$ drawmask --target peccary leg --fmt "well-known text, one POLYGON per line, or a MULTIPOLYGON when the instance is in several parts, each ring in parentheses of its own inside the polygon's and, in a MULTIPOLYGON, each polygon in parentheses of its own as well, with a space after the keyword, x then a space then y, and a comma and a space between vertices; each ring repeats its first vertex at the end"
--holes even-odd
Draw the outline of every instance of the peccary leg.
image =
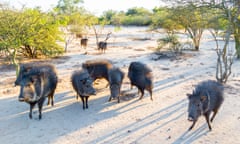
POLYGON ((216 109, 212 111, 214 112, 212 117, 210 121, 212 122, 216 115, 218 111, 218 109, 216 109))
POLYGON ((43 98, 39 100, 38 104, 39 112, 39 120, 41 120, 42 116, 42 108, 45 98, 43 96, 43 98))
POLYGON ((82 101, 84 111, 85 109, 85 101, 83 96, 80 96, 80 97, 82 101))
POLYGON ((89 96, 86 96, 85 99, 86 105, 87 110, 88 108, 88 100, 89 96))
POLYGON ((204 115, 206 120, 210 131, 212 130, 209 119, 210 112, 209 112, 205 114, 204 115))
POLYGON ((196 123, 196 121, 193 121, 193 123, 188 130, 190 131, 195 125, 196 123))
POLYGON ((78 96, 79 96, 77 92, 76 97, 77 101, 78 100, 78 96))
POLYGON ((51 96, 51 106, 54 106, 54 91, 52 91, 51 96))
POLYGON ((54 95, 54 91, 52 91, 48 96, 48 105, 50 105, 50 100, 51 102, 51 106, 54 106, 53 95, 54 95))
POLYGON ((30 103, 30 107, 29 118, 32 119, 32 111, 35 105, 35 103, 30 103))
POLYGON ((109 101, 110 102, 112 98, 110 95, 108 102, 109 101))
POLYGON ((140 100, 143 98, 144 93, 144 89, 139 89, 141 93, 140 100))
POLYGON ((51 104, 50 103, 51 95, 49 93, 48 97, 48 101, 47 105, 51 104))
POLYGON ((51 95, 52 103, 51 101, 51 106, 54 106, 54 97, 55 96, 51 95))
POLYGON ((150 98, 153 102, 152 94, 152 90, 149 90, 150 96, 150 98))
POLYGON ((119 92, 118 99, 118 103, 120 103, 120 97, 121 91, 120 93, 120 89, 119 87, 119 92))

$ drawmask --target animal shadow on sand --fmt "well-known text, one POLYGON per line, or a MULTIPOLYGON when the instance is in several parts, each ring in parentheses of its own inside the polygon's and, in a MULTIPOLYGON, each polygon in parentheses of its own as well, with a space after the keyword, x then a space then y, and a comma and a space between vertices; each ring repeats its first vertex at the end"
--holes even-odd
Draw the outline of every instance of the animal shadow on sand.
POLYGON ((41 135, 45 137, 45 140, 42 141, 42 143, 49 143, 49 141, 53 141, 58 139, 63 136, 68 134, 90 126, 98 122, 118 115, 135 109, 146 104, 140 104, 134 107, 130 106, 140 101, 138 99, 132 100, 128 103, 124 103, 123 105, 116 108, 112 110, 101 112, 105 107, 117 105, 117 102, 108 102, 109 95, 107 94, 100 97, 94 96, 96 98, 90 98, 89 105, 89 109, 85 110, 82 110, 82 103, 80 99, 76 100, 76 93, 72 91, 64 91, 66 92, 56 93, 54 97, 55 105, 53 106, 46 106, 46 100, 43 106, 43 120, 37 120, 38 111, 36 106, 33 111, 33 119, 29 119, 28 115, 29 111, 29 106, 25 103, 19 103, 16 96, 12 97, 8 99, 4 99, 0 100, 0 104, 4 103, 6 107, 1 108, 4 111, 8 111, 4 114, 1 114, 0 123, 0 129, 4 129, 3 137, 5 143, 14 143, 14 139, 8 137, 16 137, 19 133, 12 133, 15 131, 21 131, 20 137, 23 137, 29 133, 29 131, 33 131, 36 129, 42 129, 36 133, 33 133, 31 138, 27 139, 21 139, 21 143, 28 143, 33 140, 36 135, 41 135), (61 128, 55 134, 48 135, 51 129, 58 129, 59 125, 61 128), (15 125, 14 127, 6 128, 10 125, 15 125), (16 108, 14 109, 12 108, 13 104, 16 108), (52 123, 56 123, 57 118, 57 126, 52 123), (123 112, 122 110, 124 106, 125 110, 123 112))
POLYGON ((127 141, 128 140, 128 143, 131 143, 128 139, 129 135, 131 135, 145 129, 145 127, 147 127, 154 124, 159 121, 164 121, 170 117, 173 116, 175 117, 163 123, 157 127, 155 127, 152 129, 146 132, 146 129, 144 133, 140 135, 135 139, 133 143, 136 143, 142 139, 146 136, 161 128, 174 121, 175 121, 184 115, 184 111, 183 113, 182 111, 187 104, 186 103, 186 99, 182 99, 184 100, 181 100, 154 113, 152 113, 148 115, 143 118, 136 120, 137 121, 127 125, 125 125, 116 130, 115 131, 115 132, 112 131, 87 143, 88 144, 96 143, 96 142, 100 144, 107 143, 120 143, 126 140, 127 141))
POLYGON ((195 130, 190 130, 192 131, 187 130, 178 138, 172 143, 174 144, 188 144, 192 143, 208 133, 209 132, 208 128, 206 124, 202 124, 202 126, 195 130))

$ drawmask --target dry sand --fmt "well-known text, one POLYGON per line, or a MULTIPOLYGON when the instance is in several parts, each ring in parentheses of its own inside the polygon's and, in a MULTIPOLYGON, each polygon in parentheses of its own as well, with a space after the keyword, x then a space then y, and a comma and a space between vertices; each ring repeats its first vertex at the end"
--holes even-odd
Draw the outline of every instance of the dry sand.
MULTIPOLYGON (((33 119, 29 119, 28 115, 29 111, 29 105, 18 101, 19 87, 14 87, 13 84, 15 80, 15 72, 13 68, 1 65, 0 78, 0 143, 7 144, 43 144, 47 143, 56 144, 131 144, 194 143, 211 143, 227 144, 240 143, 240 65, 239 61, 235 61, 232 68, 232 74, 226 86, 225 95, 225 100, 216 117, 212 125, 213 129, 210 133, 204 118, 201 116, 192 131, 187 131, 191 124, 187 119, 187 110, 188 102, 186 94, 191 93, 195 85, 202 80, 215 79, 216 53, 214 50, 214 42, 208 33, 204 34, 199 52, 185 51, 183 55, 175 59, 163 57, 160 57, 154 53, 153 49, 157 47, 156 40, 160 34, 155 34, 147 33, 143 27, 124 27, 121 31, 115 32, 109 40, 108 48, 105 54, 99 54, 96 49, 94 36, 89 36, 89 45, 87 49, 88 54, 84 55, 84 50, 80 49, 79 40, 73 41, 69 47, 67 54, 60 58, 47 61, 56 65, 58 72, 59 81, 55 96, 55 107, 47 106, 47 101, 45 101, 42 120, 38 120, 37 106, 34 110, 33 119), (115 66, 119 67, 125 72, 125 76, 122 91, 123 95, 119 104, 115 99, 108 103, 109 93, 109 88, 105 88, 106 81, 100 79, 95 86, 97 89, 97 95, 89 98, 89 109, 85 110, 82 109, 82 101, 76 100, 75 93, 70 83, 70 77, 73 71, 81 68, 82 63, 88 59, 105 58, 112 60, 115 66), (131 61, 140 61, 147 64, 152 68, 154 76, 154 84, 153 101, 151 101, 148 92, 140 101, 135 88, 131 90, 127 76, 127 69, 131 61)), ((114 31, 111 27, 106 31, 114 31)), ((105 38, 101 36, 101 41, 105 38)))

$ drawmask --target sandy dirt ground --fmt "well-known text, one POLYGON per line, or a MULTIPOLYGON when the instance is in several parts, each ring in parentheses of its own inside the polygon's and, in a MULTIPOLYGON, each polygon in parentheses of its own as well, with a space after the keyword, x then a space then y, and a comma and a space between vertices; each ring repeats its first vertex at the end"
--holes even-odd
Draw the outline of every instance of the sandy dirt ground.
MULTIPOLYGON (((216 117, 212 124, 213 130, 210 132, 206 123, 204 117, 200 117, 192 131, 187 131, 192 123, 187 120, 187 113, 188 101, 186 94, 191 93, 195 85, 204 80, 210 79, 215 80, 216 58, 217 57, 213 40, 208 33, 204 33, 199 52, 189 51, 184 51, 182 55, 175 58, 169 58, 165 56, 161 56, 154 53, 154 50, 157 46, 156 39, 162 35, 146 32, 144 27, 124 27, 121 31, 115 32, 112 27, 105 30, 114 32, 109 40, 108 48, 105 54, 101 54, 97 51, 95 41, 94 35, 89 36, 89 44, 87 48, 87 55, 84 54, 86 50, 80 49, 79 40, 74 40, 69 46, 68 51, 64 56, 50 60, 43 60, 55 65, 57 69, 59 80, 55 95, 55 106, 47 106, 47 99, 44 104, 42 120, 38 120, 37 106, 34 110, 33 119, 29 119, 28 115, 29 111, 29 105, 23 102, 18 102, 19 88, 12 86, 16 78, 14 67, 3 65, 0 66, 0 143, 5 144, 44 144, 46 143, 55 144, 159 144, 172 143, 177 144, 181 143, 210 144, 235 144, 240 143, 240 61, 235 61, 232 67, 232 74, 225 86, 225 100, 216 117), (125 72, 125 76, 122 88, 121 102, 119 104, 115 99, 108 103, 109 93, 109 88, 105 88, 106 80, 98 80, 94 86, 97 90, 97 95, 89 98, 89 109, 83 110, 81 101, 76 99, 76 93, 74 92, 70 82, 70 78, 73 71, 81 69, 81 65, 85 60, 102 58, 112 60, 115 66, 119 67, 125 72), (128 65, 133 61, 140 61, 148 65, 153 71, 154 80, 153 101, 151 101, 147 91, 142 100, 139 100, 136 87, 130 89, 129 79, 127 77, 128 65)), ((104 41, 105 36, 99 38, 104 41)), ((229 45, 233 46, 232 41, 229 45)))

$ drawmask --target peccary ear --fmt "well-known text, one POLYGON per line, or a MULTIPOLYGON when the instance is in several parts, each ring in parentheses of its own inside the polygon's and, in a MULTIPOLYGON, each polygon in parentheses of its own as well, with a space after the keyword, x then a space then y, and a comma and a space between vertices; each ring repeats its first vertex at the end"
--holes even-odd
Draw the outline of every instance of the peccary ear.
POLYGON ((31 67, 29 67, 22 65, 22 70, 23 68, 25 72, 29 72, 31 69, 31 67))
POLYGON ((30 77, 31 82, 34 83, 36 82, 38 77, 35 75, 34 75, 30 77))
POLYGON ((200 97, 200 99, 203 103, 207 98, 207 96, 204 95, 200 97))
POLYGON ((186 94, 189 99, 192 95, 193 94, 188 94, 190 93, 186 94))

